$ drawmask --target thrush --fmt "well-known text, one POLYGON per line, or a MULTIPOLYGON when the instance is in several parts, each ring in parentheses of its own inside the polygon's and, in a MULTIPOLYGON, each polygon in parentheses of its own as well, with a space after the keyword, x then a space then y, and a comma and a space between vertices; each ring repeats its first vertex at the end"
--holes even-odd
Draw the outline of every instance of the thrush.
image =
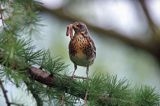
POLYGON ((73 24, 69 24, 67 27, 67 30, 66 35, 69 36, 70 36, 69 51, 69 55, 70 59, 73 63, 74 65, 74 70, 72 76, 73 79, 74 77, 74 75, 77 68, 77 64, 78 66, 82 66, 86 67, 86 71, 87 77, 88 79, 89 66, 93 64, 96 57, 96 48, 94 43, 90 36, 90 34, 87 27, 84 23, 80 22, 74 22, 73 24), (73 33, 74 31, 74 35, 73 37, 73 33))
MULTIPOLYGON (((72 76, 73 79, 74 77, 74 75, 77 68, 77 65, 86 67, 87 80, 88 78, 89 66, 92 65, 96 57, 96 48, 94 43, 90 36, 87 26, 84 23, 80 22, 74 22, 74 23, 67 26, 67 30, 66 35, 71 37, 69 38, 71 39, 69 45, 69 55, 70 59, 74 64, 74 70, 72 76), (74 35, 73 37, 73 33, 74 31, 74 35)), ((85 102, 85 106, 86 106, 87 96, 88 95, 87 90, 84 98, 85 102)))

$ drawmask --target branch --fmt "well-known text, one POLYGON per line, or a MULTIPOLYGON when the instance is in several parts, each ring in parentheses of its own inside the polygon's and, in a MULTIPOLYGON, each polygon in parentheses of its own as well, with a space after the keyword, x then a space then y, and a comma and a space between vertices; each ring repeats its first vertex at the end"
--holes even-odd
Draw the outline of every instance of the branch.
POLYGON ((128 36, 123 34, 122 34, 115 31, 106 29, 96 26, 92 24, 91 24, 83 19, 82 19, 75 15, 68 12, 66 13, 63 8, 55 9, 50 9, 44 6, 39 6, 37 9, 37 10, 42 12, 46 12, 50 13, 50 14, 55 16, 59 19, 67 21, 72 21, 70 22, 76 21, 78 21, 76 20, 86 23, 89 28, 90 29, 95 32, 100 33, 97 35, 103 37, 101 38, 111 37, 115 38, 127 44, 133 46, 131 47, 135 47, 143 50, 150 53, 151 54, 156 57, 156 60, 157 58, 159 62, 160 60, 160 48, 157 44, 156 42, 148 43, 144 43, 138 40, 139 39, 133 39, 125 36, 128 36))
POLYGON ((77 97, 80 97, 78 98, 84 99, 85 95, 85 89, 83 90, 77 89, 76 84, 78 87, 78 83, 70 77, 66 76, 60 76, 64 78, 63 79, 58 79, 56 76, 52 75, 51 75, 48 73, 47 72, 35 67, 32 67, 27 70, 31 79, 35 80, 50 87, 52 87, 65 91, 65 92, 77 97), (77 94, 76 92, 81 92, 81 94, 77 94), (74 82, 75 86, 71 86, 74 82), (60 80, 64 81, 62 82, 60 82, 60 80))
POLYGON ((150 14, 145 0, 139 0, 139 4, 140 4, 146 17, 148 24, 148 25, 152 32, 154 36, 157 36, 156 30, 157 28, 153 20, 154 19, 152 19, 150 14))
POLYGON ((11 106, 11 104, 8 98, 7 94, 7 90, 5 89, 3 84, 1 80, 0 81, 0 85, 5 99, 7 106, 11 106))
MULTIPOLYGON (((14 70, 18 72, 19 71, 15 69, 17 69, 25 70, 26 73, 27 71, 27 75, 25 74, 27 78, 33 79, 34 82, 35 81, 40 82, 42 84, 46 85, 50 87, 56 88, 58 91, 62 91, 74 96, 80 98, 84 99, 86 91, 87 88, 81 86, 79 82, 75 80, 70 78, 70 77, 63 75, 52 74, 49 73, 49 69, 48 68, 48 72, 45 70, 40 69, 32 66, 31 65, 35 63, 30 60, 31 59, 26 59, 27 60, 26 63, 28 65, 24 65, 23 68, 23 69, 19 66, 23 65, 22 61, 15 61, 17 65, 13 67, 13 62, 9 63, 1 61, 0 62, 3 66, 9 67, 9 68, 14 70), (27 70, 26 68, 27 66, 27 70)), ((114 101, 115 99, 120 101, 127 102, 127 103, 129 102, 121 99, 117 99, 119 98, 115 96, 117 98, 112 98, 111 95, 109 95, 104 92, 102 92, 106 94, 99 94, 95 96, 97 97, 91 97, 95 94, 88 94, 88 98, 86 99, 94 98, 96 101, 98 97, 98 101, 108 102, 107 103, 113 100, 114 101)), ((38 52, 33 53, 28 52, 26 53, 21 53, 23 54, 17 53, 17 55, 22 55, 28 57, 32 57, 34 59, 33 57, 35 56, 39 57, 42 55, 37 55, 36 53, 38 52), (35 55, 33 56, 25 55, 28 54, 27 53, 35 55)), ((35 90, 31 88, 31 93, 32 91, 34 98, 35 96, 36 101, 38 101, 39 95, 37 98, 38 92, 37 94, 33 91, 35 90)), ((0 50, 0 60, 3 60, 3 53, 1 53, 1 48, 0 50)), ((26 83, 27 87, 29 87, 33 83, 26 83)), ((94 29, 94 27, 96 28, 95 30, 98 30, 95 26, 90 25, 90 27, 94 29)), ((123 86, 126 87, 121 90, 123 90, 122 92, 126 90, 124 89, 128 87, 127 86, 123 86)), ((24 48, 16 48, 16 50, 20 50, 24 48)), ((23 59, 25 60, 24 58, 20 58, 18 59, 23 59)), ((34 62, 38 64, 38 61, 34 62)), ((26 51, 29 49, 25 49, 26 51)), ((49 66, 51 65, 47 65, 45 66, 49 66)), ((123 81, 121 84, 123 85, 123 81)), ((31 81, 33 81, 32 80, 28 80, 31 81)), ((96 84, 95 84, 96 86, 98 85, 96 84)), ((3 94, 5 95, 7 93, 3 94)), ((15 54, 16 56, 16 51, 15 54)), ((51 61, 46 61, 49 62, 51 61)), ((2 83, 1 84, 3 87, 2 83)), ((104 84, 106 83, 101 83, 104 84)), ((118 87, 120 86, 115 86, 118 87)), ((87 82, 86 84, 88 84, 87 82)), ((3 91, 3 89, 1 90, 3 91)), ((5 92, 5 88, 4 90, 5 92)), ((103 29, 102 30, 103 32, 103 29)), ((85 86, 85 83, 84 84, 85 86)), ((11 106, 11 103, 10 104, 11 106)))
MULTIPOLYGON (((82 99, 84 99, 86 91, 86 89, 79 89, 78 85, 79 86, 78 82, 77 81, 68 76, 65 76, 61 75, 60 79, 53 75, 51 75, 48 73, 47 72, 35 67, 32 67, 27 70, 31 79, 35 80, 50 87, 53 87, 63 91, 65 91, 65 93, 67 93, 76 97, 78 97, 82 99), (60 80, 62 81, 64 82, 60 82, 60 80), (73 85, 74 82, 74 87, 73 85), (76 92, 81 92, 79 93, 76 92)), ((99 95, 98 98, 99 98, 98 101, 101 102, 105 103, 108 102, 114 101, 116 100, 124 102, 130 104, 135 104, 132 102, 123 100, 115 98, 110 97, 110 95, 99 95)), ((93 95, 88 94, 87 96, 87 100, 93 95)))
MULTIPOLYGON (((51 87, 59 91, 61 91, 73 96, 74 97, 84 99, 86 92, 89 86, 87 88, 88 83, 83 83, 84 85, 82 88, 82 83, 78 81, 73 79, 69 76, 63 75, 61 75, 57 73, 53 74, 55 73, 50 74, 47 70, 43 70, 29 65, 25 68, 24 69, 24 70, 26 77, 31 79, 32 80, 24 81, 36 100, 38 106, 39 100, 39 93, 33 91, 36 89, 32 89, 32 87, 34 83, 31 83, 29 82, 36 81, 49 87, 51 87), (31 90, 30 88, 31 85, 31 90), (38 94, 38 99, 37 97, 38 94), (25 82, 27 81, 27 83, 25 82)), ((115 103, 122 103, 122 102, 126 104, 132 105, 137 104, 136 102, 131 99, 126 100, 125 98, 118 97, 114 95, 113 97, 112 94, 112 90, 110 93, 110 91, 108 92, 103 92, 103 94, 98 94, 94 95, 94 93, 90 92, 89 92, 87 96, 87 100, 94 100, 98 103, 106 104, 115 103)), ((122 88, 120 91, 122 90, 122 92, 125 91, 128 85, 121 86, 121 84, 124 84, 123 80, 122 82, 120 81, 118 85, 115 85, 116 84, 115 80, 117 79, 113 78, 113 82, 115 86, 118 87, 122 88)), ((18 71, 10 64, 9 64, 6 66, 5 62, 3 65, 5 67, 8 67, 16 71, 18 71)), ((93 79, 93 83, 95 81, 98 82, 97 84, 95 83, 96 84, 92 83, 95 85, 96 87, 99 82, 99 79, 95 80, 94 81, 94 77, 93 79)), ((151 97, 153 97, 155 95, 155 98, 157 99, 156 95, 154 94, 152 94, 154 92, 151 92, 151 97)), ((44 104, 43 103, 40 98, 40 101, 42 104, 40 104, 40 106, 44 104)), ((16 64, 20 64, 17 66, 20 66, 21 62, 20 62, 16 64)), ((1 59, 6 58, 2 56, 1 59)), ((149 99, 150 97, 147 97, 147 101, 149 99)), ((0 64, 4 62, 0 61, 0 64)), ((106 83, 102 82, 100 83, 104 84, 106 83)), ((113 86, 109 84, 110 85, 106 87, 113 86)), ((149 101, 152 103, 155 101, 149 101)), ((156 102, 160 100, 156 100, 155 100, 156 102)), ((2 54, 2 50, 0 53, 1 54, 2 54)), ((128 92, 126 91, 125 95, 128 92)), ((20 67, 16 67, 17 69, 20 67)), ((112 88, 115 90, 117 89, 112 88)), ((11 104, 10 101, 9 103, 11 104)), ((92 84, 91 82, 90 84, 92 84)), ((141 92, 143 92, 142 90, 141 92)), ((102 80, 103 82, 103 79, 102 80)), ((110 84, 110 81, 109 82, 110 84)))
MULTIPOLYGON (((74 78, 85 80, 89 79, 87 77, 79 76, 74 75, 74 78)), ((71 76, 70 76, 71 78, 73 77, 71 76)))

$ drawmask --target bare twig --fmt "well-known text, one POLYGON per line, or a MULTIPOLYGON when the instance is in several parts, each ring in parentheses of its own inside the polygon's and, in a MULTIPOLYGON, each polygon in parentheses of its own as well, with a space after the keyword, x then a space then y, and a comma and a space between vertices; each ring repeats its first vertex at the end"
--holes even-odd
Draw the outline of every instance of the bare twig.
POLYGON ((3 84, 1 80, 0 81, 0 85, 5 99, 7 106, 11 106, 11 104, 8 98, 7 94, 7 90, 5 89, 3 84))

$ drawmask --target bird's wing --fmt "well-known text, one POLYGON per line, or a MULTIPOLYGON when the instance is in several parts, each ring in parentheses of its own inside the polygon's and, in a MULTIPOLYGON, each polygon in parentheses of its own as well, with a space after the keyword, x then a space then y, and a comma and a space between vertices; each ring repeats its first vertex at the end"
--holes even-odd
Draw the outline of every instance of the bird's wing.
POLYGON ((73 29, 71 25, 68 25, 67 28, 66 34, 68 37, 69 35, 72 40, 73 36, 73 29))
POLYGON ((90 36, 85 36, 86 39, 88 43, 88 45, 86 45, 86 47, 84 51, 88 57, 96 57, 96 48, 94 43, 90 36))
POLYGON ((94 51, 96 51, 96 48, 94 43, 90 36, 84 36, 86 37, 88 42, 89 42, 89 44, 94 51))

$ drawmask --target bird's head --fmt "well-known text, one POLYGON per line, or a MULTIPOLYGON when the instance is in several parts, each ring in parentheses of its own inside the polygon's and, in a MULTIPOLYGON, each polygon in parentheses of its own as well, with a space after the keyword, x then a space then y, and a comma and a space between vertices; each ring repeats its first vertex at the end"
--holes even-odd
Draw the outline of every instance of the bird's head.
POLYGON ((88 34, 88 30, 85 24, 81 22, 74 22, 73 24, 69 24, 67 27, 67 36, 71 35, 70 36, 72 39, 73 35, 73 29, 75 33, 79 33, 87 35, 88 34))
POLYGON ((75 33, 83 33, 84 34, 88 32, 87 28, 85 24, 81 22, 76 22, 72 24, 73 30, 74 28, 75 33))

